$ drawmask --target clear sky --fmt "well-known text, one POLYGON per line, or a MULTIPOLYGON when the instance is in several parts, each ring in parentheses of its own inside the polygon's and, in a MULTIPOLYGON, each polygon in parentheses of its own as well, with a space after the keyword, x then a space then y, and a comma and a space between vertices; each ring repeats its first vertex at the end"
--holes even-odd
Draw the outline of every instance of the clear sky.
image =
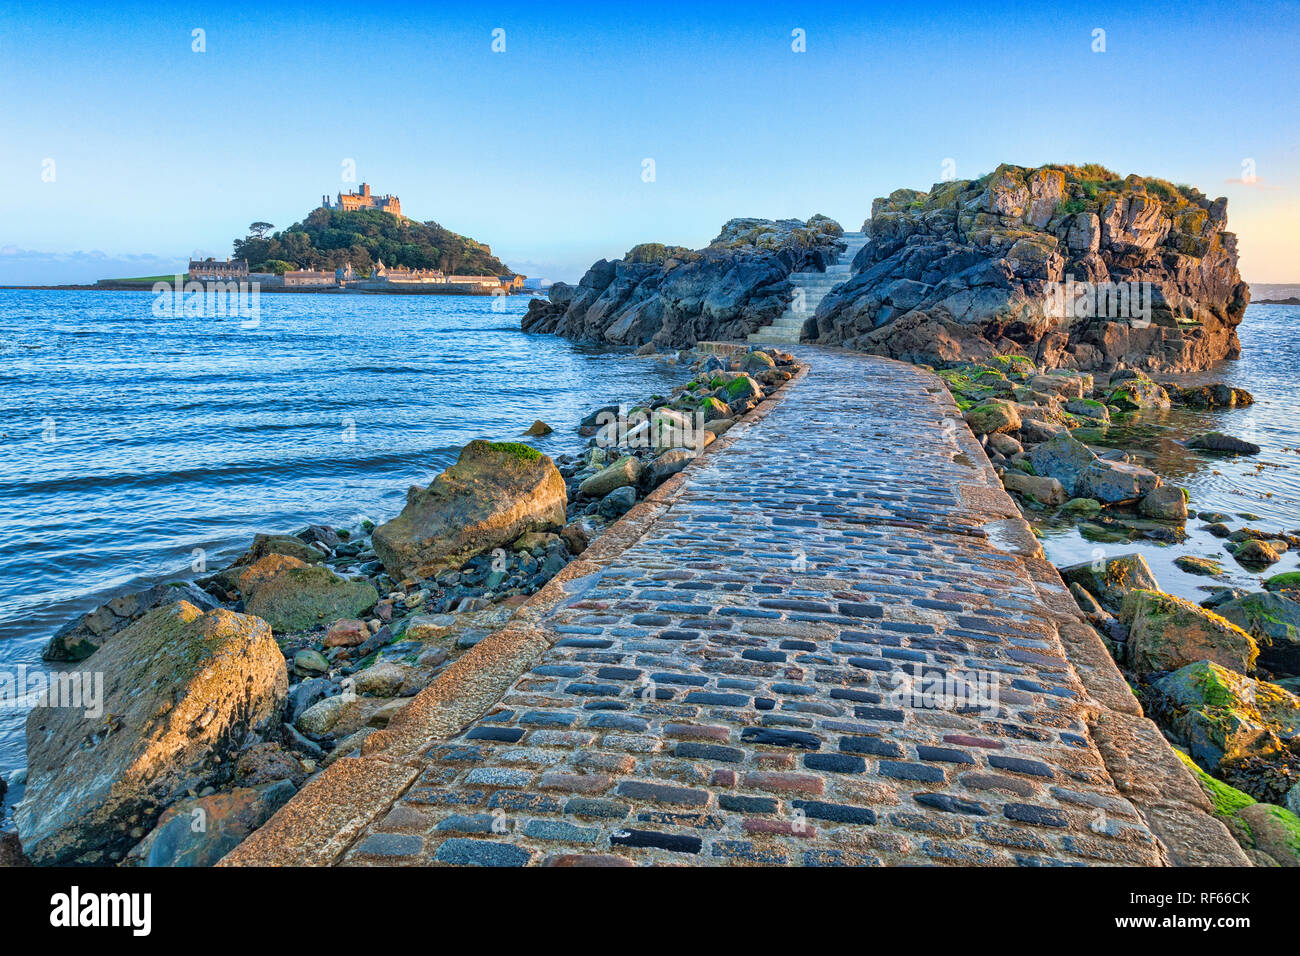
POLYGON ((642 240, 703 246, 731 216, 800 217, 822 212, 858 229, 875 198, 899 187, 926 188, 941 178, 946 158, 961 179, 986 173, 998 163, 1101 162, 1119 172, 1155 175, 1229 197, 1229 224, 1240 237, 1242 273, 1254 282, 1300 281, 1300 7, 1295 2, 955 3, 639 3, 312 3, 86 4, 6 0, 0 8, 0 282, 57 281, 168 271, 194 252, 223 256, 254 219, 286 227, 341 187, 345 160, 378 192, 397 193, 407 214, 483 240, 513 268, 531 275, 574 280, 597 258, 618 256, 642 240), (195 28, 206 31, 206 52, 192 52, 195 28), (794 29, 804 30, 807 52, 792 51, 794 29), (1254 162, 1255 183, 1238 183, 1247 160, 1254 162), (1105 30, 1105 52, 1093 52, 1095 29, 1105 30), (496 28, 504 29, 505 52, 492 52, 496 28), (654 182, 642 180, 645 159, 654 160, 654 182))

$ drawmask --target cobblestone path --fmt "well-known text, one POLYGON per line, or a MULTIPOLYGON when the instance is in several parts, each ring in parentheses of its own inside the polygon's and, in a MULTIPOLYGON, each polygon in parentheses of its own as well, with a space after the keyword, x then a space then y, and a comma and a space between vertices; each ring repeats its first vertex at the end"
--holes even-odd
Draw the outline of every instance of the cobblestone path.
POLYGON ((341 862, 355 864, 633 865, 1161 864, 1166 856, 1132 803, 1118 791, 1085 719, 1089 696, 1066 656, 1054 620, 1063 599, 1059 579, 1030 571, 1032 541, 948 396, 933 377, 904 365, 845 353, 807 350, 811 372, 733 445, 698 465, 670 509, 610 566, 588 579, 543 624, 559 637, 486 716, 427 750, 416 779, 387 812, 352 842, 341 862))

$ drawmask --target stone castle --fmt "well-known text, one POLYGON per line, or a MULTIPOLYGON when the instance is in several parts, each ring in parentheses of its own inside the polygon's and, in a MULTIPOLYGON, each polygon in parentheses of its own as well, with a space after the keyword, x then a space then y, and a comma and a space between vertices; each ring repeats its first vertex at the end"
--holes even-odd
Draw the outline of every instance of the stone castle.
POLYGON ((322 195, 322 208, 333 208, 348 211, 363 209, 378 209, 402 218, 400 201, 398 197, 390 195, 373 195, 370 186, 363 182, 360 186, 360 191, 339 192, 335 203, 331 204, 327 194, 322 195))

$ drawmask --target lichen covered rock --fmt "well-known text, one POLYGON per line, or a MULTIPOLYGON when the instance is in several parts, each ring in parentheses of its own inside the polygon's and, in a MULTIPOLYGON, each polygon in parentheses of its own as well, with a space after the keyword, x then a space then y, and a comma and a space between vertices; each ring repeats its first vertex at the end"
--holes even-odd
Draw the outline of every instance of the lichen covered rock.
POLYGON ((1138 589, 1158 590, 1158 584, 1150 567, 1141 555, 1135 553, 1097 561, 1087 562, 1061 568, 1060 572, 1066 583, 1076 583, 1094 596, 1106 610, 1113 614, 1118 614, 1128 593, 1138 589))
POLYGON ((201 789, 234 754, 250 730, 268 725, 276 716, 288 688, 285 661, 265 621, 221 609, 205 612, 184 601, 149 612, 98 651, 94 670, 104 675, 102 709, 96 716, 74 707, 37 707, 27 719, 28 779, 25 795, 14 815, 25 853, 35 862, 104 864, 116 861, 142 837, 160 811, 191 789, 201 789))
POLYGON ((567 498, 564 480, 550 458, 523 444, 473 441, 462 450, 457 462, 436 478, 426 489, 412 489, 400 515, 375 529, 372 539, 374 550, 390 574, 397 579, 413 576, 430 577, 446 569, 460 567, 471 557, 498 546, 505 547, 527 531, 558 529, 564 525, 567 498))
POLYGON ((1294 742, 1300 734, 1300 698, 1273 684, 1255 680, 1208 661, 1200 661, 1183 667, 1158 680, 1153 687, 1161 696, 1168 727, 1179 741, 1187 746, 1192 758, 1207 771, 1214 772, 1222 762, 1276 753, 1294 742))
POLYGON ((1123 600, 1119 618, 1129 629, 1128 645, 1129 665, 1140 674, 1174 670, 1198 661, 1209 661, 1243 675, 1253 670, 1259 651, 1254 639, 1239 627, 1215 613, 1177 597, 1156 590, 1143 589, 1131 591, 1123 600))
POLYGON ((373 608, 378 600, 378 592, 368 581, 345 580, 323 566, 287 567, 278 573, 257 583, 246 598, 245 605, 247 612, 263 619, 278 633, 289 633, 336 621, 342 618, 356 618, 373 608))

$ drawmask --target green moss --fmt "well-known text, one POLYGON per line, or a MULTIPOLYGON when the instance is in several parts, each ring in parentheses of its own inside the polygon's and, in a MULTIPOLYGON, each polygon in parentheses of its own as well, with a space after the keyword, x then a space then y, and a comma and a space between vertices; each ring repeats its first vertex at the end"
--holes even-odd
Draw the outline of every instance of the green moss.
POLYGON ((741 395, 750 389, 750 384, 748 379, 742 376, 734 379, 726 385, 725 390, 726 394, 733 397, 741 395))
POLYGON ((716 375, 709 383, 709 387, 714 390, 726 387, 726 380, 716 375))
POLYGON ((1286 833, 1286 841, 1293 850, 1300 854, 1300 818, 1286 808, 1270 805, 1267 809, 1268 814, 1283 827, 1286 833))
POLYGON ((522 462, 531 463, 541 459, 542 453, 536 449, 526 444, 514 442, 493 443, 494 448, 505 453, 511 457, 522 462))
POLYGON ((1269 591, 1300 589, 1300 571, 1293 571, 1277 574, 1269 577, 1264 583, 1264 588, 1269 591))
POLYGON ((1257 802, 1247 794, 1228 785, 1212 777, 1197 765, 1188 754, 1175 748, 1175 752, 1183 763, 1192 771, 1213 802, 1215 815, 1221 818, 1228 819, 1234 818, 1241 809, 1257 802))

